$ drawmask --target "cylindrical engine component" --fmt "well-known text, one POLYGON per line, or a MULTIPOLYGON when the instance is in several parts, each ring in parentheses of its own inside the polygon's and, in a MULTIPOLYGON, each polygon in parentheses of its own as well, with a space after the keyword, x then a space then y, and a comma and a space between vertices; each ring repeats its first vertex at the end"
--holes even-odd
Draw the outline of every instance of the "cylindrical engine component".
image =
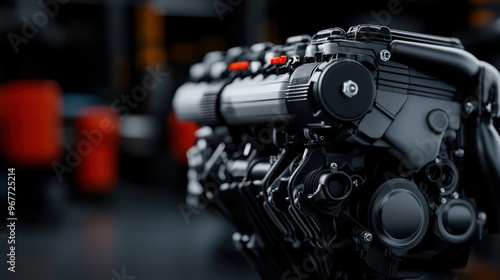
POLYGON ((434 230, 437 236, 438 236, 445 241, 452 243, 463 243, 470 239, 474 233, 476 221, 476 211, 473 205, 465 199, 453 199, 439 206, 436 211, 436 217, 434 226, 434 230))
POLYGON ((261 74, 254 77, 236 78, 229 84, 225 80, 208 83, 202 82, 197 84, 187 83, 179 88, 174 99, 174 107, 180 120, 195 121, 201 125, 236 125, 274 122, 273 120, 287 120, 295 116, 304 122, 310 121, 319 116, 323 120, 334 122, 351 121, 361 118, 372 108, 375 97, 375 87, 373 78, 370 73, 361 63, 351 60, 340 60, 332 63, 327 62, 302 65, 295 70, 291 77, 287 74, 265 76, 261 74))
POLYGON ((352 190, 352 180, 346 173, 337 171, 332 173, 328 170, 320 170, 312 173, 306 181, 306 188, 307 192, 311 195, 311 200, 314 202, 326 201, 331 204, 335 204, 341 202, 349 196, 352 190))
POLYGON ((321 73, 319 76, 315 74, 313 78, 318 77, 314 84, 313 91, 314 100, 319 108, 324 111, 326 117, 332 118, 336 121, 349 121, 361 118, 372 108, 375 97, 375 85, 374 80, 367 68, 357 61, 351 60, 340 60, 335 62, 321 64, 316 71, 321 73))
POLYGON ((175 112, 178 118, 185 121, 191 121, 196 122, 199 108, 201 101, 206 90, 208 86, 208 82, 203 82, 197 83, 189 82, 184 84, 178 88, 173 100, 173 107, 175 108, 175 112))
POLYGON ((237 78, 226 86, 227 82, 223 80, 209 83, 205 82, 195 83, 190 82, 183 85, 178 89, 173 101, 173 105, 175 109, 178 119, 186 121, 193 121, 201 125, 218 125, 222 124, 233 125, 270 122, 274 119, 286 120, 290 118, 285 103, 285 97, 290 75, 284 75, 270 75, 266 77, 259 75, 253 78, 249 77, 243 79, 237 78))
POLYGON ((389 247, 402 250, 408 250, 419 244, 426 234, 430 219, 429 212, 429 207, 426 198, 413 182, 405 179, 398 178, 387 181, 378 188, 374 195, 370 204, 371 225, 375 234, 379 239, 383 243, 389 247))
POLYGON ((225 87, 221 94, 220 103, 220 111, 223 119, 229 125, 234 125, 258 123, 269 122, 280 119, 289 119, 290 117, 286 108, 285 100, 286 90, 289 80, 289 75, 279 75, 281 76, 271 75, 266 77, 259 75, 254 78, 237 79, 225 87))
POLYGON ((214 126, 223 124, 223 120, 220 116, 219 107, 219 99, 220 93, 228 81, 226 80, 220 80, 207 83, 208 82, 194 83, 189 82, 185 84, 178 89, 173 101, 173 105, 176 113, 179 120, 195 122, 200 125, 210 125, 214 126))

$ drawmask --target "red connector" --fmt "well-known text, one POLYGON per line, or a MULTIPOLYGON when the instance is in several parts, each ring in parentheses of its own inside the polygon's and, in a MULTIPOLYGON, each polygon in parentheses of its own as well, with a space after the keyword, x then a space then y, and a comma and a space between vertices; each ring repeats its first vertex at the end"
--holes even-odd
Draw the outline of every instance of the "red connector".
POLYGON ((250 66, 250 62, 248 61, 243 61, 241 62, 235 62, 230 64, 229 66, 229 70, 232 71, 241 71, 248 70, 250 66))
POLYGON ((283 56, 272 58, 270 62, 271 65, 279 65, 286 64, 287 58, 286 54, 285 56, 284 54, 283 56))

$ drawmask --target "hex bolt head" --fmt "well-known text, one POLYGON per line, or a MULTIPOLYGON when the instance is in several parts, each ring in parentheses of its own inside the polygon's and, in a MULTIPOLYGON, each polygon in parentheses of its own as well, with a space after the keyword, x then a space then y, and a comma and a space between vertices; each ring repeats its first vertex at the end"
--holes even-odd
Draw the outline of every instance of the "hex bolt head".
POLYGON ((330 168, 332 171, 336 171, 338 166, 337 165, 337 164, 333 162, 333 163, 330 164, 330 168))
POLYGON ((368 243, 372 241, 373 240, 373 236, 370 232, 366 232, 366 231, 362 233, 362 237, 364 242, 368 242, 368 243))
POLYGON ((380 54, 380 59, 383 61, 388 61, 390 59, 391 55, 391 54, 388 50, 384 49, 385 50, 381 50, 379 54, 380 54))
POLYGON ((357 95, 358 93, 358 86, 354 81, 350 80, 346 81, 343 84, 342 92, 346 97, 351 98, 357 95))

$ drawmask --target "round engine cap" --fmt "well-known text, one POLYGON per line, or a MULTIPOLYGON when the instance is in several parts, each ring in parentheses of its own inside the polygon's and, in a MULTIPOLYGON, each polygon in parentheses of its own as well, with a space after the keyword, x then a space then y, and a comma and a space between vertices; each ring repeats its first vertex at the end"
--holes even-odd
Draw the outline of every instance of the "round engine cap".
POLYGON ((318 107, 325 111, 330 116, 341 121, 349 121, 357 119, 361 117, 369 111, 372 107, 375 96, 375 86, 372 75, 361 63, 351 60, 340 60, 324 64, 319 67, 322 72, 313 90, 315 101, 318 107))
POLYGON ((371 202, 371 224, 375 234, 379 239, 383 243, 389 247, 402 250, 408 250, 416 246, 423 238, 428 228, 429 220, 429 213, 427 200, 415 184, 408 180, 399 178, 390 180, 381 185, 374 195, 371 202))
POLYGON ((436 109, 432 111, 427 115, 427 123, 431 130, 437 134, 439 134, 443 132, 448 128, 449 124, 449 118, 446 112, 440 109, 436 109))
POLYGON ((451 243, 462 243, 471 238, 474 232, 476 220, 475 215, 476 212, 474 206, 466 200, 462 199, 453 199, 444 204, 440 205, 436 211, 436 218, 434 228, 436 234, 442 239, 451 243))

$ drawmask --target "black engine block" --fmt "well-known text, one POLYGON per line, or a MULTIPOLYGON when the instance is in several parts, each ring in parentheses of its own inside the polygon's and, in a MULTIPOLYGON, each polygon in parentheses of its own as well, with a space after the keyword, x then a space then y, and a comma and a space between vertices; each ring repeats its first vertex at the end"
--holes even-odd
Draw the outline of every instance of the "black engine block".
POLYGON ((174 99, 174 109, 181 120, 194 121, 203 126, 197 133, 198 142, 188 153, 188 204, 196 208, 207 207, 223 215, 237 228, 233 238, 236 248, 244 254, 264 279, 380 279, 415 278, 432 269, 463 267, 467 261, 470 247, 486 233, 498 233, 500 229, 500 138, 491 121, 500 116, 500 75, 494 67, 477 59, 465 50, 458 39, 441 37, 390 29, 384 26, 358 25, 348 29, 334 28, 320 31, 313 36, 305 35, 290 37, 283 46, 263 43, 206 54, 203 62, 191 66, 191 80, 179 88, 174 99))

